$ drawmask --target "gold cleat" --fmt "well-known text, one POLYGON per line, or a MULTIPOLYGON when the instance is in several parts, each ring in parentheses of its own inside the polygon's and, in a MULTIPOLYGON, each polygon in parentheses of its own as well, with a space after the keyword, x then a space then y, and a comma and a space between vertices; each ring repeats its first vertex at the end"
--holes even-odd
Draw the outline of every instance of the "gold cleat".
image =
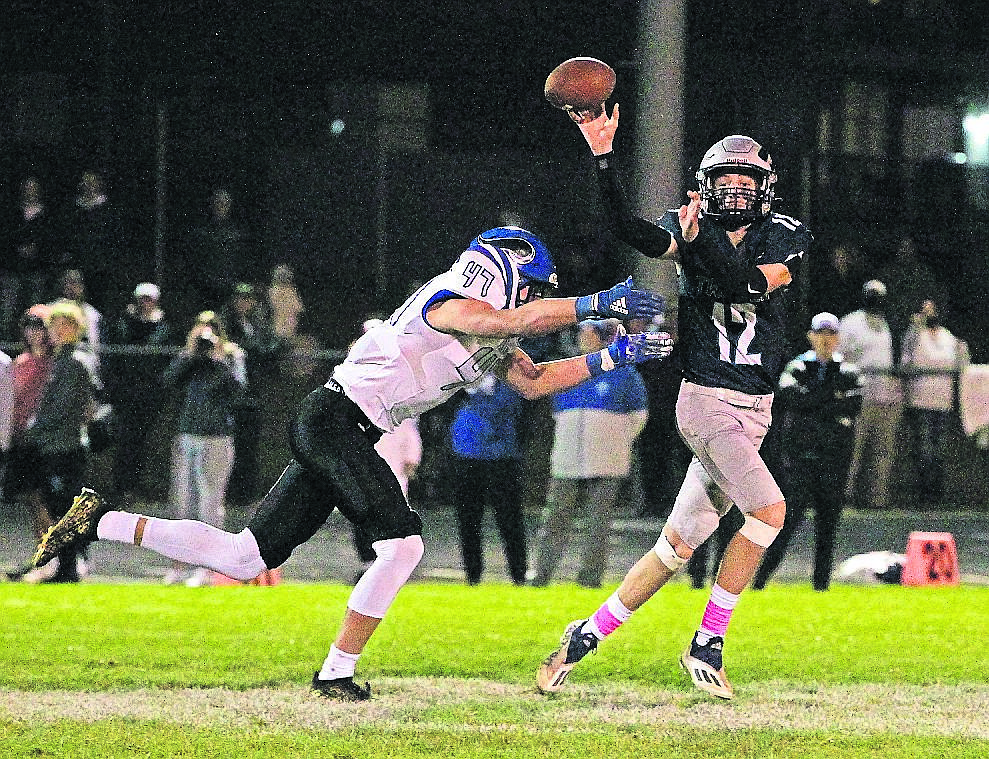
POLYGON ((72 505, 63 517, 49 529, 40 541, 32 561, 35 567, 42 567, 63 551, 77 546, 86 544, 97 539, 96 529, 100 518, 113 508, 96 491, 84 487, 81 493, 74 498, 72 505))

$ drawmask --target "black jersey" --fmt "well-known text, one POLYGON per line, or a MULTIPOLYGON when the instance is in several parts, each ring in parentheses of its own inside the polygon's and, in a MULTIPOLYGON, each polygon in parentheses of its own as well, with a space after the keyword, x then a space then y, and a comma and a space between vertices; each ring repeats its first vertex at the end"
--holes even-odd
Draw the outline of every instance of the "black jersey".
MULTIPOLYGON (((679 299, 678 328, 684 377, 687 381, 706 386, 727 388, 751 394, 767 394, 773 392, 780 373, 790 353, 786 335, 788 288, 782 287, 750 302, 737 302, 721 290, 716 282, 692 256, 682 255, 679 264, 679 299)), ((716 241, 723 255, 743 257, 747 269, 764 264, 785 264, 794 280, 798 274, 800 260, 806 253, 812 240, 811 232, 801 222, 778 213, 771 213, 765 218, 752 223, 738 247, 733 246, 725 230, 709 220, 699 219, 705 235, 716 241)), ((671 209, 658 224, 676 237, 681 233, 677 212, 671 209)))
MULTIPOLYGON (((721 291, 715 280, 704 271, 703 266, 688 255, 682 255, 678 265, 679 281, 678 341, 684 379, 705 386, 726 388, 752 394, 772 394, 785 362, 790 355, 786 341, 787 288, 780 288, 754 302, 740 302, 721 291)), ((808 227, 790 217, 771 212, 766 218, 752 223, 738 248, 734 247, 724 229, 702 216, 699 221, 703 233, 715 241, 725 256, 743 257, 749 266, 777 263, 786 265, 795 281, 799 272, 799 262, 806 254, 813 239, 808 227)), ((681 231, 676 210, 668 211, 659 222, 653 223, 634 215, 631 211, 617 173, 614 155, 596 157, 597 175, 607 222, 617 238, 649 257, 660 257, 668 250, 671 235, 679 238, 681 231)))

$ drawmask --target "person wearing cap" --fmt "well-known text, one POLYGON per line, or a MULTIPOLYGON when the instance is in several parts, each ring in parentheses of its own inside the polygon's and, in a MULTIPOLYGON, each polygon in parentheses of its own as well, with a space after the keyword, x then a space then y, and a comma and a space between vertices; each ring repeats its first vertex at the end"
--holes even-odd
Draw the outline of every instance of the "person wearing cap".
POLYGON ((134 288, 131 300, 120 314, 113 326, 111 342, 118 346, 138 346, 149 350, 139 353, 126 352, 106 357, 104 374, 114 409, 116 440, 111 476, 114 492, 117 498, 129 504, 140 491, 143 478, 143 465, 150 435, 164 401, 161 376, 169 361, 169 355, 161 349, 175 342, 172 329, 160 304, 161 293, 158 284, 142 281, 134 288))
POLYGON ((768 550, 753 580, 753 588, 762 589, 778 568, 784 557, 788 546, 808 507, 814 509, 814 535, 813 589, 820 591, 828 590, 833 564, 834 544, 842 508, 842 491, 834 486, 847 470, 854 440, 854 423, 860 407, 862 383, 858 370, 836 351, 839 340, 840 321, 833 313, 823 312, 813 317, 807 336, 811 349, 793 359, 785 366, 778 383, 777 397, 783 405, 782 436, 783 484, 788 506, 783 529, 768 550))
MULTIPOLYGON (((648 394, 644 381, 634 367, 625 367, 593 379, 553 397, 554 439, 551 454, 551 476, 535 557, 535 569, 531 584, 542 587, 550 583, 573 536, 575 519, 581 518, 584 524, 580 541, 577 583, 588 588, 600 588, 607 566, 610 529, 619 500, 619 490, 631 471, 632 445, 648 420, 648 394)), ((600 349, 614 339, 619 329, 618 320, 587 320, 580 323, 577 344, 581 353, 600 349)))
POLYGON ((845 489, 846 505, 886 511, 891 505, 892 475, 895 461, 903 409, 903 393, 895 361, 894 335, 887 316, 888 288, 882 281, 874 279, 864 283, 861 294, 861 308, 848 314, 839 320, 840 339, 837 350, 860 371, 863 380, 862 405, 855 424, 855 441, 845 489), (875 473, 872 478, 868 478, 870 471, 875 473))

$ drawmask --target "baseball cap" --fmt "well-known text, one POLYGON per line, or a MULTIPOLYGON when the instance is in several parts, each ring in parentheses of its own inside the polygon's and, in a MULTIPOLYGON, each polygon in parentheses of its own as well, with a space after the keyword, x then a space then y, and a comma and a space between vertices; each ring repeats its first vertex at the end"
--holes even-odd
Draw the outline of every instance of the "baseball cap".
POLYGON ((882 296, 887 295, 887 287, 882 281, 875 279, 866 282, 863 286, 863 293, 874 292, 882 296))
POLYGON ((158 286, 149 282, 144 282, 137 285, 134 291, 134 298, 147 297, 156 300, 160 299, 160 290, 158 286))
POLYGON ((814 316, 811 321, 811 331, 829 331, 838 332, 840 327, 839 320, 837 316, 829 312, 821 312, 814 316))

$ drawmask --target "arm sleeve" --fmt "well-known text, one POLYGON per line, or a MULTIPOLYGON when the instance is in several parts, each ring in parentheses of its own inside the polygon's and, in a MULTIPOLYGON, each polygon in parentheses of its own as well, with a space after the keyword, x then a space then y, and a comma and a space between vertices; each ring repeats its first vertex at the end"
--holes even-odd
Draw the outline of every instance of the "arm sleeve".
POLYGON ((630 210, 626 195, 616 168, 614 153, 595 157, 596 175, 607 222, 610 230, 618 239, 634 248, 647 257, 658 258, 666 253, 673 237, 664 229, 633 214, 630 210))
POLYGON ((702 224, 698 236, 692 242, 686 243, 681 236, 677 236, 677 241, 681 251, 681 257, 692 257, 715 281, 721 290, 735 302, 744 303, 754 303, 764 299, 768 289, 768 282, 765 276, 757 266, 751 266, 742 260, 725 254, 719 247, 706 226, 702 224))

